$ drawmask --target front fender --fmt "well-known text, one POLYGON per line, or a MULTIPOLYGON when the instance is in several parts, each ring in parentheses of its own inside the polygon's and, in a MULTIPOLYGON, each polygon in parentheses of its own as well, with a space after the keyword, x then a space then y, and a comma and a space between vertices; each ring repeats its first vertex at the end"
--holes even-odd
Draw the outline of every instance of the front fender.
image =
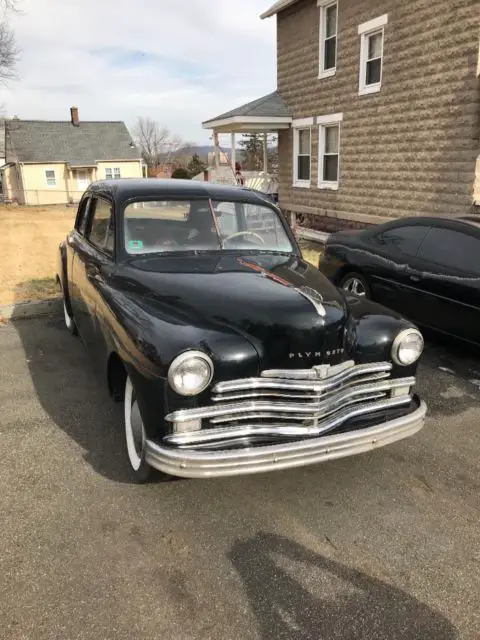
MULTIPOLYGON (((357 363, 363 363, 383 361, 392 362, 391 352, 393 343, 397 335, 403 330, 417 327, 397 313, 381 305, 365 299, 347 295, 345 296, 349 309, 349 317, 347 331, 347 339, 350 343, 349 351, 354 354, 357 363)), ((403 367, 393 363, 392 377, 398 377, 415 376, 419 361, 408 367, 403 367)))
POLYGON ((188 350, 202 350, 210 356, 214 365, 214 374, 212 385, 221 380, 254 376, 259 372, 258 354, 250 342, 229 327, 196 326, 167 314, 162 314, 155 305, 155 313, 145 297, 128 294, 101 284, 102 305, 97 308, 98 319, 103 328, 108 349, 108 358, 113 351, 118 354, 134 384, 146 430, 150 437, 154 437, 163 430, 165 414, 180 409, 193 408, 209 402, 210 389, 195 397, 180 396, 171 389, 166 380, 170 364, 177 355, 188 350))

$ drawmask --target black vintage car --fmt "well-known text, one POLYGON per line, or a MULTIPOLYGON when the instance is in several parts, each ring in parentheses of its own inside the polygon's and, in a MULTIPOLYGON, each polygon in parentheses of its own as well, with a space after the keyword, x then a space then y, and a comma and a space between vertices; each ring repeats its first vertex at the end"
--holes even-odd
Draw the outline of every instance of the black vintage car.
POLYGON ((328 239, 319 268, 333 283, 348 292, 371 299, 401 313, 419 325, 473 343, 480 344, 480 219, 471 216, 450 219, 434 217, 407 218, 380 225, 364 231, 341 232, 334 234, 328 239))
POLYGON ((167 475, 191 477, 228 476, 299 466, 364 452, 414 434, 423 426, 426 406, 413 392, 417 362, 424 344, 419 330, 399 316, 359 297, 344 295, 315 268, 303 260, 294 236, 277 206, 268 197, 248 189, 177 180, 130 180, 101 181, 90 186, 80 201, 75 227, 58 249, 58 279, 63 292, 66 325, 72 333, 78 332, 91 353, 114 399, 124 403, 126 449, 134 480, 146 481, 153 467, 167 475))

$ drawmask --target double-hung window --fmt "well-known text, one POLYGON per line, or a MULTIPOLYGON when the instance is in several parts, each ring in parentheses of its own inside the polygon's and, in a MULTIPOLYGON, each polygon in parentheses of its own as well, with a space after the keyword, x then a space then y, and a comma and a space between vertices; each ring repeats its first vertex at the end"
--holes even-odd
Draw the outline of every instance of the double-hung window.
POLYGON ((105 178, 109 180, 114 179, 120 179, 121 177, 121 172, 120 167, 115 167, 113 168, 105 168, 105 178))
POLYGON ((309 188, 311 181, 311 128, 313 124, 313 118, 303 118, 305 119, 294 120, 292 124, 293 128, 294 141, 293 158, 293 186, 309 188))
POLYGON ((339 180, 340 140, 341 123, 343 119, 343 113, 338 113, 325 116, 321 116, 317 117, 319 149, 318 172, 318 188, 338 190, 339 180))
POLYGON ((333 76, 336 71, 337 49, 338 11, 338 2, 330 0, 318 0, 318 4, 320 9, 320 27, 319 31, 320 35, 319 48, 319 78, 324 78, 333 76))
POLYGON ((363 24, 358 27, 358 32, 361 38, 360 49, 359 95, 365 95, 378 92, 381 88, 383 69, 384 37, 384 29, 388 22, 388 15, 386 14, 363 24))
POLYGON ((56 179, 55 170, 45 170, 45 174, 46 182, 49 187, 56 187, 56 179))

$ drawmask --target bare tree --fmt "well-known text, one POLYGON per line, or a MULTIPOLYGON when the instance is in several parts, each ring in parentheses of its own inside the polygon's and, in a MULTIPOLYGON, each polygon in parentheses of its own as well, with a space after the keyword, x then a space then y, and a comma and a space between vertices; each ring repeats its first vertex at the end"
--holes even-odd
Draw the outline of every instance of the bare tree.
POLYGON ((162 126, 150 117, 139 117, 136 125, 133 130, 133 136, 138 147, 145 162, 149 168, 155 169, 164 162, 168 162, 174 153, 186 145, 180 136, 171 133, 167 127, 162 126))
POLYGON ((4 82, 15 77, 15 69, 18 56, 18 51, 16 47, 14 34, 8 24, 8 14, 14 11, 18 11, 17 4, 17 0, 0 0, 0 82, 4 82))

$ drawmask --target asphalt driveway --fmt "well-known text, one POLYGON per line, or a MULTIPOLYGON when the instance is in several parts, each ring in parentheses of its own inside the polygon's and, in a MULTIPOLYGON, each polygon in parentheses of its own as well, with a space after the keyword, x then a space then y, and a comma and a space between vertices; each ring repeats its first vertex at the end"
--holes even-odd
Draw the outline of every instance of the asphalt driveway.
POLYGON ((0 639, 11 640, 269 639, 389 639, 433 640, 476 639, 480 636, 479 598, 480 588, 480 357, 441 346, 430 347, 421 370, 419 388, 430 407, 427 427, 414 438, 368 454, 303 469, 232 479, 178 481, 142 486, 129 485, 125 463, 120 408, 110 403, 106 390, 93 373, 82 344, 63 329, 60 318, 15 322, 0 328, 0 639))

